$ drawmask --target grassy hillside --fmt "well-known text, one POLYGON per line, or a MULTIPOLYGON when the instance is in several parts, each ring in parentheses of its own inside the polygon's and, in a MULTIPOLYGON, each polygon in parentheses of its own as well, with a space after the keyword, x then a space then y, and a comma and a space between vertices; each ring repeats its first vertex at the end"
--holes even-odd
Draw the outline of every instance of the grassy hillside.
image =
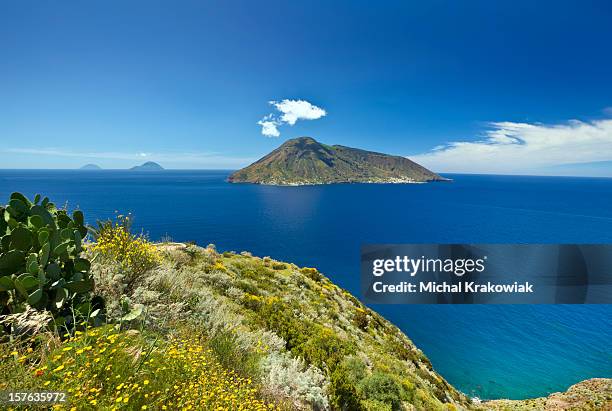
MULTIPOLYGON (((131 305, 142 304, 147 314, 142 320, 147 328, 165 328, 179 318, 205 333, 210 345, 223 365, 257 381, 263 397, 289 408, 393 410, 412 403, 419 409, 452 409, 468 404, 468 400, 434 372, 427 358, 395 327, 360 303, 349 293, 337 287, 315 269, 299 267, 267 258, 254 257, 248 254, 217 253, 213 247, 201 248, 193 245, 168 244, 159 246, 163 256, 162 263, 136 284, 132 285, 127 293, 131 305)), ((109 281, 109 270, 106 262, 98 267, 93 263, 100 290, 108 301, 118 300, 114 290, 125 288, 109 281)), ((120 308, 108 306, 110 314, 120 308)))
MULTIPOLYGON (((123 247, 125 256, 115 254, 114 243, 126 244, 121 230, 111 235, 109 242, 88 247, 97 294, 105 300, 104 314, 97 314, 95 328, 84 325, 75 332, 62 335, 31 333, 44 340, 44 345, 27 340, 2 345, 0 371, 9 377, 0 383, 0 389, 25 389, 43 386, 49 389, 67 390, 93 408, 121 406, 132 410, 136 406, 196 405, 188 387, 196 383, 203 391, 211 381, 218 391, 231 393, 232 397, 220 405, 250 403, 289 409, 397 410, 413 405, 418 409, 456 409, 468 404, 468 400, 434 372, 427 358, 396 328, 312 268, 305 268, 247 254, 217 253, 213 247, 201 248, 193 245, 163 244, 152 249, 144 240, 136 239, 133 249, 123 247), (144 266, 139 263, 148 252, 155 266, 144 266), (88 383, 81 387, 84 378, 88 383)), ((14 322, 46 323, 44 317, 35 319, 28 312, 10 318, 14 322)), ((212 409, 215 402, 196 402, 199 408, 212 409)))
POLYGON ((263 184, 284 185, 321 184, 348 182, 419 182, 443 180, 443 178, 406 158, 378 153, 336 145, 331 146, 320 143, 308 136, 287 141, 278 148, 256 162, 232 174, 229 179, 230 182, 246 182, 263 184))
POLYGON ((39 389, 67 391, 73 403, 58 409, 69 409, 77 403, 79 409, 192 409, 263 410, 267 409, 426 410, 598 410, 610 403, 610 380, 603 379, 584 382, 563 393, 545 398, 521 401, 497 401, 475 404, 458 392, 433 370, 429 361, 401 331, 331 282, 314 268, 304 268, 267 258, 254 257, 247 253, 218 253, 212 245, 204 248, 193 245, 166 243, 154 246, 158 260, 154 267, 141 271, 97 247, 89 247, 96 284, 96 295, 106 298, 105 315, 73 332, 62 335, 34 328, 50 320, 45 314, 31 310, 8 320, 30 328, 29 336, 0 344, 0 390, 30 390, 39 389))

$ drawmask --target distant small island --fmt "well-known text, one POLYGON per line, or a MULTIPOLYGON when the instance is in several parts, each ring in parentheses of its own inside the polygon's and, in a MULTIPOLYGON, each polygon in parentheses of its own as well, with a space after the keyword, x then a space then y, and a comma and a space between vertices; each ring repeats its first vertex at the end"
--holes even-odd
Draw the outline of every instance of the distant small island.
POLYGON ((165 169, 162 166, 155 162, 149 161, 150 162, 146 162, 141 165, 130 168, 130 170, 135 171, 161 171, 165 169))
POLYGON ((99 165, 90 163, 91 164, 87 164, 81 167, 80 166, 80 170, 100 170, 102 169, 99 165))
POLYGON ((271 185, 307 185, 341 183, 416 183, 449 180, 404 157, 390 155, 337 145, 332 146, 323 144, 310 137, 302 137, 286 141, 281 146, 253 164, 235 172, 229 177, 228 181, 234 183, 251 183, 271 185))

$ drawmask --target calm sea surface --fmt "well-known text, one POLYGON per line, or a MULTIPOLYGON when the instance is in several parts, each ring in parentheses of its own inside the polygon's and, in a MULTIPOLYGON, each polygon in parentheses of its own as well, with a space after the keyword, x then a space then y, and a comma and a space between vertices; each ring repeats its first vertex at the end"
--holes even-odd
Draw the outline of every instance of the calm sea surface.
MULTIPOLYGON (((267 255, 301 265, 317 267, 339 285, 359 296, 359 248, 362 243, 454 242, 459 243, 612 243, 612 179, 451 175, 453 183, 402 185, 347 184, 303 187, 277 187, 229 184, 224 181, 229 171, 173 171, 146 173, 123 171, 52 171, 0 170, 0 199, 5 202, 11 191, 20 191, 30 196, 40 191, 57 203, 82 208, 89 222, 114 216, 115 211, 134 214, 136 230, 144 229, 154 241, 168 235, 176 241, 195 241, 202 246, 214 242, 220 250, 248 250, 259 256, 267 255)), ((612 306, 377 306, 373 307, 401 328, 426 354, 440 373, 465 393, 486 398, 521 398, 545 395, 590 377, 612 377, 612 306)))

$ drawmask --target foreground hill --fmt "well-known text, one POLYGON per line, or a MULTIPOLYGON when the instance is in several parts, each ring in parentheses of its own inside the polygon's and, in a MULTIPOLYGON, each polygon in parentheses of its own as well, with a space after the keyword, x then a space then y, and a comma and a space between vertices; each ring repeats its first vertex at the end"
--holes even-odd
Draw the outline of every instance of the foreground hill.
MULTIPOLYGON (((471 401, 447 383, 433 368, 426 356, 396 327, 361 303, 349 293, 331 282, 314 268, 301 268, 293 264, 252 256, 248 253, 217 253, 213 247, 202 248, 191 245, 175 244, 163 246, 165 263, 147 281, 147 288, 162 292, 153 300, 167 307, 179 303, 186 304, 180 310, 204 321, 202 326, 214 333, 232 332, 245 349, 249 347, 259 352, 260 358, 258 373, 262 374, 263 389, 293 409, 410 410, 410 403, 423 410, 467 409, 471 401)), ((147 304, 147 300, 131 297, 133 302, 147 304)))
POLYGON ((260 354, 258 371, 250 371, 254 377, 259 374, 263 392, 270 395, 287 409, 381 410, 496 410, 612 410, 612 379, 596 379, 584 381, 569 388, 567 392, 552 394, 548 397, 518 401, 502 400, 475 403, 458 391, 434 370, 429 360, 404 333, 377 313, 360 303, 353 295, 337 286, 314 268, 307 268, 265 257, 259 258, 248 253, 218 252, 211 246, 204 248, 179 243, 158 246, 163 250, 165 263, 147 281, 147 287, 163 292, 154 299, 156 305, 170 306, 182 302, 181 310, 196 318, 205 318, 203 325, 213 337, 230 329, 245 350, 251 343, 260 354))
POLYGON ((229 177, 229 181, 235 183, 242 182, 275 185, 302 185, 340 183, 403 183, 437 181, 447 180, 406 158, 362 150, 338 145, 331 146, 320 143, 309 137, 302 137, 287 141, 278 148, 256 162, 234 173, 229 177))
MULTIPOLYGON (((69 392, 79 409, 180 409, 401 411, 522 410, 607 410, 612 405, 611 379, 594 379, 577 384, 564 393, 556 393, 546 398, 518 401, 499 400, 481 403, 473 402, 446 382, 432 367, 428 359, 401 331, 313 268, 302 268, 266 257, 258 258, 247 253, 217 252, 212 245, 205 248, 177 243, 166 243, 150 247, 138 239, 139 244, 157 255, 155 267, 145 272, 104 253, 106 245, 98 243, 89 247, 91 253, 98 253, 92 268, 96 283, 96 294, 105 300, 104 317, 96 317, 95 323, 108 325, 74 333, 72 338, 62 341, 52 334, 39 334, 33 352, 29 345, 11 343, 0 335, 0 390, 32 391, 44 384, 47 390, 69 392)), ((29 311, 10 320, 31 327, 42 322, 46 315, 29 311)))
POLYGON ((130 298, 133 303, 142 303, 152 315, 162 315, 199 322, 213 341, 221 337, 235 341, 239 353, 227 349, 220 359, 222 363, 234 368, 250 362, 244 352, 251 350, 257 353, 256 365, 247 371, 250 376, 259 380, 264 397, 272 399, 286 409, 308 410, 315 409, 388 411, 509 410, 602 410, 612 406, 612 379, 587 380, 571 387, 567 392, 553 394, 549 397, 517 401, 503 400, 475 403, 458 391, 434 370, 429 360, 404 333, 377 313, 360 303, 353 295, 337 286, 314 268, 307 268, 265 257, 255 257, 249 253, 217 252, 213 245, 206 248, 178 243, 157 246, 163 251, 163 264, 151 273, 130 298), (227 354, 236 358, 228 362, 227 354))

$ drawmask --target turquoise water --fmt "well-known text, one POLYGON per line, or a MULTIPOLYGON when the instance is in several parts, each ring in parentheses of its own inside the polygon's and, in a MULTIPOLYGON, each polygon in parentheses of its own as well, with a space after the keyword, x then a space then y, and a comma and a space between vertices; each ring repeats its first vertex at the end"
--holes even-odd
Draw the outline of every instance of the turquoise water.
MULTIPOLYGON (((176 242, 193 240, 202 245, 214 243, 222 250, 245 250, 319 268, 339 285, 359 296, 359 246, 364 243, 454 242, 459 243, 612 243, 612 179, 451 175, 455 182, 414 185, 373 185, 349 184, 303 187, 274 187, 251 185, 232 185, 224 182, 229 171, 168 171, 160 173, 139 173, 124 171, 48 171, 0 170, 0 196, 5 199, 10 192, 18 190, 30 195, 41 191, 58 203, 83 209, 88 220, 112 217, 115 211, 134 213, 136 228, 146 230, 153 240, 169 234, 176 242)), ((523 398, 545 395, 590 377, 612 377, 612 306, 511 306, 373 306, 408 334, 431 360, 437 370, 454 385, 468 394, 486 398, 523 398)))

